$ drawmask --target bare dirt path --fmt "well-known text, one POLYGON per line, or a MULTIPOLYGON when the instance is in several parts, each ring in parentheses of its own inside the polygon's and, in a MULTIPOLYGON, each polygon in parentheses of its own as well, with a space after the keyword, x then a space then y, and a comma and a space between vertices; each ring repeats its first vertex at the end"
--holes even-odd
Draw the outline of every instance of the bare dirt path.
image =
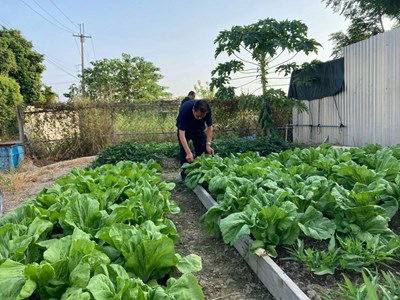
POLYGON ((21 205, 28 199, 35 197, 43 188, 51 186, 55 181, 69 173, 74 168, 82 168, 90 165, 94 159, 94 155, 89 157, 84 157, 71 160, 58 162, 53 164, 41 167, 36 166, 29 160, 23 161, 17 170, 5 171, 0 172, 0 188, 3 192, 3 213, 5 214, 16 207, 21 205))
MULTIPOLYGON (((169 216, 175 224, 182 240, 176 247, 178 253, 185 255, 192 253, 202 256, 203 270, 196 274, 205 295, 205 298, 215 300, 220 299, 251 300, 274 299, 265 287, 234 248, 223 243, 222 239, 210 237, 202 228, 199 222, 200 217, 207 211, 194 193, 181 183, 177 183, 177 185, 173 191, 172 197, 177 203, 181 210, 181 214, 169 216)), ((169 181, 177 181, 178 173, 174 176, 168 175, 169 181)))

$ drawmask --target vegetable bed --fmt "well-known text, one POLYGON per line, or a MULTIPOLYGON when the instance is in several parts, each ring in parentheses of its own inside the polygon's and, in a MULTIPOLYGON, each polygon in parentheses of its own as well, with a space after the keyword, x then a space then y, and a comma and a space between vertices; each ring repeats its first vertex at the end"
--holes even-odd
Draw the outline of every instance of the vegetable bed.
MULTIPOLYGON (((276 299, 297 300, 305 300, 309 299, 301 290, 279 267, 268 255, 258 256, 250 251, 252 241, 248 235, 242 235, 238 240, 233 243, 233 245, 253 271, 269 291, 276 299)), ((208 209, 212 208, 216 203, 209 193, 201 186, 197 186, 194 190, 195 193, 205 207, 208 209)))
POLYGON ((196 255, 190 254, 184 257, 175 252, 174 244, 179 237, 174 224, 164 214, 176 214, 180 210, 170 198, 170 191, 174 188, 174 184, 161 181, 159 170, 160 166, 153 161, 146 163, 119 162, 116 166, 105 165, 96 169, 73 170, 69 175, 57 181, 52 187, 45 189, 35 198, 0 219, 0 299, 179 299, 203 299, 203 293, 193 273, 201 269, 201 259, 196 255))
POLYGON ((355 272, 363 274, 364 288, 353 290, 349 279, 342 288, 324 296, 356 299, 352 293, 360 293, 361 297, 374 294, 381 299, 392 299, 399 296, 400 284, 399 277, 400 239, 392 225, 397 222, 400 190, 399 160, 400 156, 400 147, 384 148, 374 145, 358 149, 344 150, 325 145, 318 149, 295 149, 262 157, 255 153, 241 154, 225 158, 213 157, 202 157, 190 165, 185 166, 187 174, 185 183, 192 189, 198 184, 204 185, 217 199, 218 204, 213 207, 202 217, 201 222, 211 235, 221 235, 226 243, 233 244, 243 235, 251 235, 254 240, 252 250, 258 253, 265 253, 276 258, 278 254, 277 247, 284 246, 292 258, 302 262, 310 271, 319 276, 330 276, 339 272, 355 272), (375 268, 387 271, 374 273, 375 268))

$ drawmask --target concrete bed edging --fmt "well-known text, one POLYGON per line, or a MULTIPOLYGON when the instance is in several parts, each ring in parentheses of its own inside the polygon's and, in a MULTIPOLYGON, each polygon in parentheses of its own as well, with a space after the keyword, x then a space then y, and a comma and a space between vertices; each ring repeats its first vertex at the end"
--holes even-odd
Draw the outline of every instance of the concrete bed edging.
MULTIPOLYGON (((260 257, 250 251, 251 240, 250 236, 243 236, 233 245, 264 285, 275 298, 281 300, 311 300, 287 275, 269 256, 262 256, 260 257)), ((210 194, 201 186, 197 186, 193 191, 195 193, 207 210, 217 203, 210 194)))

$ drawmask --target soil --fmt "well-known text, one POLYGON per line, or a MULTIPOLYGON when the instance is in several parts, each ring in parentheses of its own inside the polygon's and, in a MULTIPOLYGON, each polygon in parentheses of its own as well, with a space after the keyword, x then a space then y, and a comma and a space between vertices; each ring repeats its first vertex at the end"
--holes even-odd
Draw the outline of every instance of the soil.
MULTIPOLYGON (((181 214, 169 216, 176 225, 182 240, 177 245, 175 250, 182 255, 187 255, 191 253, 198 254, 202 258, 203 270, 196 274, 206 299, 241 299, 245 300, 250 299, 275 299, 269 293, 265 286, 261 282, 236 250, 231 246, 225 244, 221 239, 210 237, 200 226, 199 219, 207 211, 194 193, 181 183, 177 183, 177 185, 173 192, 172 197, 177 203, 181 210, 181 214)), ((174 177, 178 177, 178 172, 174 177)))
POLYGON ((82 168, 90 165, 94 158, 94 156, 89 157, 84 157, 66 161, 59 162, 44 166, 40 166, 44 162, 40 162, 36 165, 30 160, 24 160, 18 168, 7 172, 3 171, 0 172, 0 188, 3 192, 3 212, 4 214, 21 205, 27 200, 35 197, 43 188, 51 186, 57 180, 63 177, 67 174, 74 168, 82 168))

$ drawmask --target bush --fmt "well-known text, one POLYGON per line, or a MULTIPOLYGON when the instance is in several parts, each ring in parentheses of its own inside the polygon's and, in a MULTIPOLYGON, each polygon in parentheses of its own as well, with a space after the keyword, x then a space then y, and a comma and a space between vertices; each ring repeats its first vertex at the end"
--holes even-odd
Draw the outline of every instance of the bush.
POLYGON ((115 164, 120 161, 127 160, 137 162, 141 162, 153 159, 161 164, 163 158, 169 157, 170 158, 178 158, 179 149, 177 143, 170 142, 160 143, 139 144, 135 142, 126 142, 119 144, 110 146, 100 151, 96 159, 91 166, 96 167, 106 164, 115 164))
MULTIPOLYGON (((162 160, 166 158, 173 158, 178 159, 179 155, 179 147, 177 142, 154 143, 144 144, 140 144, 133 142, 126 142, 108 147, 101 151, 91 166, 96 167, 106 164, 115 164, 120 161, 127 160, 137 162, 141 162, 153 159, 162 164, 162 160)), ((269 136, 256 139, 252 137, 246 138, 239 138, 219 139, 214 141, 212 146, 218 155, 224 157, 229 155, 232 153, 239 153, 252 151, 261 153, 260 155, 267 155, 273 152, 278 152, 291 148, 291 146, 281 138, 277 136, 269 136)))
POLYGON ((20 92, 20 88, 17 82, 13 79, 0 75, 0 135, 2 129, 9 129, 17 125, 16 110, 17 105, 23 103, 23 98, 20 92))
POLYGON ((232 153, 240 153, 252 151, 253 152, 259 152, 262 157, 274 152, 278 152, 292 148, 285 140, 278 136, 270 135, 272 136, 266 137, 256 138, 252 136, 245 138, 239 138, 219 139, 214 141, 212 146, 217 154, 222 157, 228 156, 232 153))

